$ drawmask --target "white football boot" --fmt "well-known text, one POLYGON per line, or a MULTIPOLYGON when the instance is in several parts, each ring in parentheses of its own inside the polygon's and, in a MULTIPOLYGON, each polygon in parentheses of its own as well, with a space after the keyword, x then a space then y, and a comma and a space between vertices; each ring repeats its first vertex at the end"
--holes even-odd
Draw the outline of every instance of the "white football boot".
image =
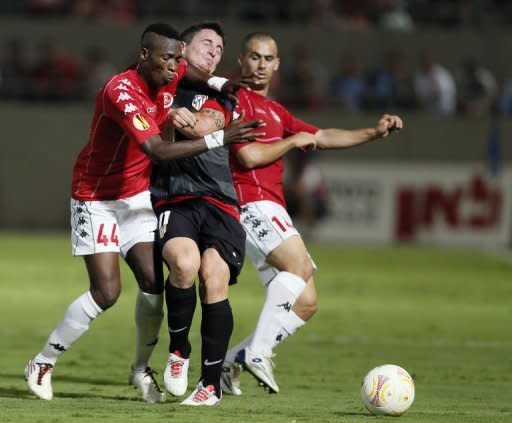
POLYGON ((29 361, 24 370, 24 375, 29 387, 30 391, 40 398, 46 400, 52 400, 53 396, 51 381, 51 377, 53 369, 53 365, 46 363, 37 363, 32 360, 29 361))
POLYGON ((143 371, 135 371, 132 366, 131 372, 129 378, 129 384, 140 390, 143 398, 146 402, 151 403, 161 403, 165 402, 165 395, 159 386, 154 376, 156 374, 149 366, 143 371))
POLYGON ((273 372, 274 364, 271 358, 263 355, 257 355, 252 352, 250 348, 247 347, 239 351, 236 356, 235 361, 238 363, 246 370, 254 376, 258 382, 266 388, 270 394, 279 392, 279 388, 274 378, 273 372))
POLYGON ((221 393, 221 397, 217 397, 214 386, 212 385, 203 386, 203 381, 199 381, 195 389, 188 398, 181 402, 181 405, 200 406, 213 406, 219 404, 221 400, 222 395, 221 393))
POLYGON ((164 384, 166 389, 174 396, 181 396, 185 394, 188 386, 188 377, 189 359, 184 359, 179 355, 174 353, 170 353, 168 359, 164 372, 164 384))
POLYGON ((223 394, 233 395, 238 396, 242 395, 242 391, 240 388, 240 377, 242 369, 240 364, 227 361, 223 362, 220 384, 223 394))

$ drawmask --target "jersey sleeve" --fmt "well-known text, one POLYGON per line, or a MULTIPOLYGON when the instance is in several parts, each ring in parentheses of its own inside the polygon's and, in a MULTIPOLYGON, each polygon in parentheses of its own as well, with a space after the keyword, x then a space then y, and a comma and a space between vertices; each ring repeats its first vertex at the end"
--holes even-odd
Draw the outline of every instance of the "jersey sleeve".
POLYGON ((152 117, 148 115, 142 103, 139 101, 132 83, 128 80, 120 80, 110 85, 105 94, 105 110, 109 116, 123 129, 130 139, 132 139, 139 145, 143 143, 150 137, 160 133, 160 129, 152 117))
POLYGON ((314 135, 318 132, 319 128, 295 117, 288 110, 281 106, 278 109, 278 113, 283 123, 285 132, 285 136, 293 135, 299 132, 306 132, 314 135))
POLYGON ((223 113, 225 121, 224 126, 226 126, 230 123, 232 119, 232 115, 233 107, 229 101, 221 99, 209 98, 203 105, 200 110, 207 109, 211 109, 216 110, 223 113))

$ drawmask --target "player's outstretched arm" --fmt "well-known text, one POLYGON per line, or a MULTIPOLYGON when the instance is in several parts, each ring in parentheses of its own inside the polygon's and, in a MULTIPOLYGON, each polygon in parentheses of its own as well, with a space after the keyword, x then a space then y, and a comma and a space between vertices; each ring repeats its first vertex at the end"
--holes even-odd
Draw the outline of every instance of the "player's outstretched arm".
POLYGON ((255 120, 246 122, 235 120, 223 130, 216 131, 203 137, 183 142, 166 142, 158 135, 150 136, 141 146, 142 151, 150 157, 154 161, 158 163, 164 161, 173 160, 177 160, 189 157, 205 152, 205 151, 238 142, 252 141, 263 134, 257 130, 263 122, 255 120))
POLYGON ((239 162, 245 167, 250 169, 267 165, 281 158, 289 151, 294 148, 315 148, 316 144, 316 140, 314 135, 304 132, 300 132, 275 143, 263 143, 257 142, 248 144, 237 151, 236 156, 239 162))
POLYGON ((237 100, 235 96, 236 92, 241 88, 246 86, 244 83, 213 75, 210 74, 188 63, 185 78, 187 84, 200 87, 206 86, 214 90, 223 94, 233 102, 237 104, 237 100))
POLYGON ((345 148, 354 146, 378 139, 386 137, 391 133, 399 130, 403 128, 403 123, 400 117, 393 115, 384 114, 380 119, 374 128, 366 128, 353 130, 335 129, 323 129, 318 131, 315 136, 317 143, 317 149, 330 149, 345 148))

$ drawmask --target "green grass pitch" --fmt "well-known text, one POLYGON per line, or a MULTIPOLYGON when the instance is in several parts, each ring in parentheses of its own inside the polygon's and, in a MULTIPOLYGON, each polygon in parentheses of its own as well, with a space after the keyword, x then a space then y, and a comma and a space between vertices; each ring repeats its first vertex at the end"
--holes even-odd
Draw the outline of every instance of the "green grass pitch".
MULTIPOLYGON (((53 375, 54 400, 49 402, 38 400, 28 392, 22 374, 25 363, 38 351, 70 302, 87 289, 86 272, 81 259, 71 257, 68 235, 36 235, 2 234, 0 238, 1 363, 0 372, 0 421, 5 422, 185 422, 376 422, 362 406, 359 396, 360 381, 369 369, 379 364, 394 363, 406 368, 415 378, 416 401, 400 422, 512 422, 512 265, 506 254, 501 256, 474 251, 432 249, 413 247, 357 247, 312 245, 310 250, 319 268, 316 277, 320 309, 312 321, 277 349, 275 375, 282 391, 277 395, 267 395, 247 373, 242 376, 243 397, 225 396, 219 407, 197 409, 179 406, 179 400, 169 398, 165 404, 153 405, 142 402, 135 390, 127 385, 127 376, 133 356, 134 333, 133 312, 136 284, 128 269, 123 265, 123 292, 117 305, 93 323, 90 331, 62 356, 53 375)), ((250 264, 246 263, 239 285, 231 288, 230 296, 235 318, 235 328, 231 342, 237 342, 252 330, 265 294, 250 264)), ((198 327, 200 314, 196 314, 192 337, 191 385, 198 377, 200 342, 198 327)), ((152 364, 161 373, 165 362, 167 338, 165 322, 152 364)))

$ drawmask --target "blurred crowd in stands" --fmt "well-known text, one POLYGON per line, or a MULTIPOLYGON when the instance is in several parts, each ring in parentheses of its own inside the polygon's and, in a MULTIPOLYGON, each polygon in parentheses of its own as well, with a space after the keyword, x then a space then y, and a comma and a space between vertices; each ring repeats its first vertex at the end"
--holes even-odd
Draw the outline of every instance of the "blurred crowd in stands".
MULTIPOLYGON (((442 117, 460 115, 472 118, 498 114, 512 117, 512 79, 499 80, 490 68, 473 57, 467 57, 455 66, 450 67, 438 60, 434 49, 406 55, 398 50, 383 51, 381 63, 364 63, 356 53, 341 53, 336 67, 330 68, 321 63, 312 51, 298 45, 293 50, 292 58, 284 63, 274 81, 271 95, 291 108, 318 110, 329 107, 343 108, 347 113, 423 111, 442 117)), ((0 15, 45 19, 64 18, 69 20, 110 22, 121 25, 135 23, 140 20, 161 19, 168 17, 182 17, 196 20, 229 19, 254 23, 263 22, 362 31, 378 29, 400 31, 433 28, 481 30, 498 27, 505 28, 512 23, 512 1, 502 0, 186 0, 179 1, 157 0, 1 0, 0 15)), ((90 101, 109 76, 122 68, 112 62, 102 47, 92 46, 84 52, 65 51, 58 41, 50 38, 29 44, 25 38, 4 39, 0 58, 0 100, 31 101, 90 101)), ((286 157, 285 191, 290 212, 307 236, 317 220, 327 216, 329 209, 329 197, 325 179, 313 160, 314 153, 298 154, 293 152, 286 157)), ((236 77, 236 70, 226 70, 225 76, 236 77)))
MULTIPOLYGON (((290 107, 314 110, 320 110, 327 107, 339 107, 350 113, 385 110, 402 111, 425 111, 443 117, 458 115, 477 117, 498 113, 512 116, 512 79, 499 82, 491 70, 473 58, 467 58, 454 69, 449 69, 437 60, 434 52, 425 50, 416 57, 405 57, 401 52, 392 50, 382 55, 384 62, 375 67, 364 64, 356 54, 348 53, 341 56, 337 68, 329 69, 316 59, 311 51, 300 45, 293 49, 292 58, 283 65, 273 84, 272 96, 290 107)), ((47 38, 29 46, 25 39, 17 38, 5 41, 0 62, 0 99, 26 101, 78 101, 92 98, 108 77, 120 69, 111 62, 101 47, 92 45, 79 57, 73 52, 65 51, 56 39, 47 38)), ((236 70, 224 74, 236 78, 236 70)))
POLYGON ((176 16, 200 18, 207 17, 240 19, 254 21, 293 22, 347 28, 366 28, 375 27, 411 30, 415 26, 472 27, 470 28, 510 24, 512 20, 512 3, 508 0, 258 0, 183 0, 179 1, 159 0, 1 0, 0 5, 0 13, 20 14, 43 17, 66 16, 84 20, 104 20, 128 23, 156 16, 176 16))

